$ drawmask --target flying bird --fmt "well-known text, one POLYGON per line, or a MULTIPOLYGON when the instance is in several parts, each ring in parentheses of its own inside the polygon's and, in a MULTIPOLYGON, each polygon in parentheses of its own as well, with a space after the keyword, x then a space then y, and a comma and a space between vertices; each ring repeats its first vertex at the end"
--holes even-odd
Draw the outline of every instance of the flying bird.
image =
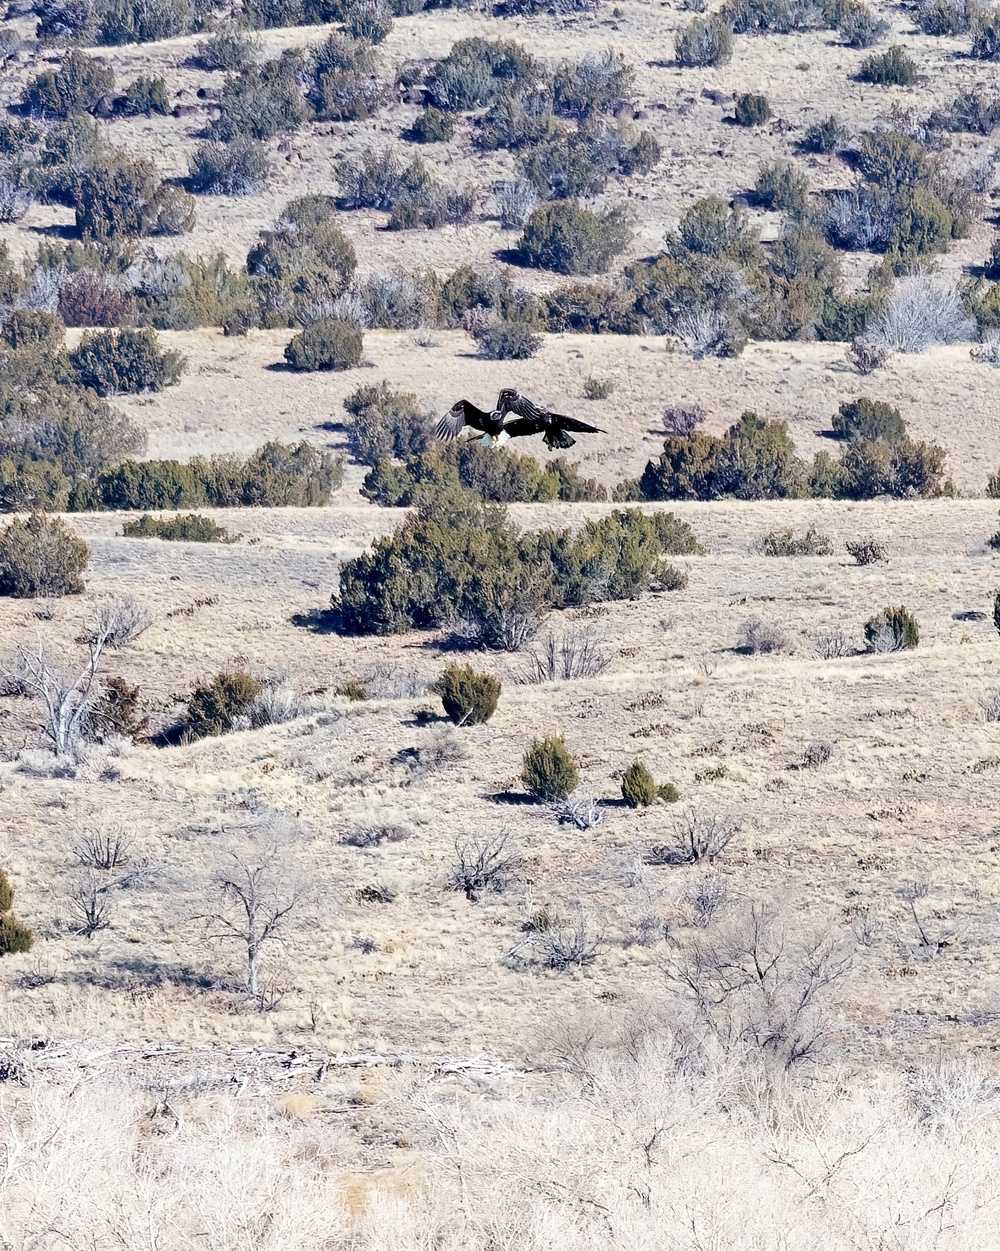
POLYGON ((601 429, 576 419, 540 408, 531 401, 512 389, 505 389, 500 392, 496 411, 506 418, 507 413, 514 413, 517 419, 505 422, 504 431, 511 438, 541 433, 545 444, 550 450, 570 448, 576 441, 568 432, 585 433, 604 433, 601 429))
POLYGON ((437 437, 446 440, 453 440, 459 437, 463 430, 468 427, 482 432, 481 443, 488 447, 497 447, 508 441, 510 436, 504 425, 504 413, 499 407, 490 412, 483 411, 466 399, 461 399, 455 403, 449 411, 437 424, 435 431, 437 437))

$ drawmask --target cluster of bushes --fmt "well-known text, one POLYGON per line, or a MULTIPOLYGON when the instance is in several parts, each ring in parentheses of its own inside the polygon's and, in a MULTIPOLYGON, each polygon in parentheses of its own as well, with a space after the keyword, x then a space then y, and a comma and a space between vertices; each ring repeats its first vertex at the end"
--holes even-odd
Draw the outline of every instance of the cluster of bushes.
POLYGON ((378 540, 373 550, 343 565, 333 607, 340 629, 346 633, 383 634, 462 623, 467 639, 481 646, 514 650, 531 637, 549 608, 636 597, 650 589, 678 585, 678 572, 667 560, 668 555, 701 551, 690 528, 669 513, 649 517, 631 509, 588 522, 581 531, 522 532, 510 522, 502 505, 485 505, 467 496, 439 496, 429 501, 392 536, 378 540))
MULTIPOLYGON (((111 466, 145 451, 145 435, 88 386, 90 352, 85 353, 79 370, 64 345, 64 327, 53 315, 36 310, 16 309, 0 323, 0 511, 62 510, 111 466)), ((143 376, 141 359, 132 373, 120 357, 118 362, 127 378, 136 382, 143 376)), ((99 345, 94 352, 101 358, 99 345)))
POLYGON ((84 0, 80 3, 66 3, 61 0, 44 0, 34 7, 38 17, 37 34, 41 40, 70 42, 86 45, 115 45, 149 42, 172 38, 200 29, 209 9, 193 0, 157 0, 156 4, 147 0, 84 0))
POLYGON ((181 541, 232 544, 239 541, 241 535, 231 535, 224 527, 220 526, 210 518, 196 513, 179 514, 171 518, 157 518, 145 513, 134 522, 126 522, 123 527, 123 537, 134 538, 157 538, 167 541, 181 541))
POLYGON ((952 488, 943 480, 945 453, 939 446, 909 439, 900 412, 887 404, 863 398, 840 406, 833 428, 845 444, 837 461, 826 452, 817 453, 811 465, 798 457, 785 422, 765 420, 749 411, 721 437, 694 431, 685 435, 669 435, 662 454, 647 465, 640 479, 620 485, 615 498, 653 500, 741 498, 757 499, 822 497, 864 499, 885 495, 902 498, 939 496, 952 488))
POLYGON ((325 505, 342 480, 341 462, 305 441, 293 446, 271 441, 249 456, 219 455, 183 463, 173 460, 125 461, 101 474, 89 491, 80 491, 75 502, 77 508, 135 511, 209 507, 315 507, 325 505))
POLYGON ((464 224, 471 220, 478 194, 471 187, 444 187, 434 180, 419 156, 405 164, 394 152, 365 149, 358 160, 344 160, 338 170, 340 193, 337 204, 345 210, 369 208, 390 212, 388 227, 393 230, 405 230, 419 227, 432 228, 447 224, 464 224))
POLYGON ((956 177, 938 154, 932 153, 921 142, 897 129, 863 133, 857 144, 857 167, 863 183, 852 191, 839 192, 831 197, 826 211, 825 232, 833 246, 855 250, 886 252, 888 262, 897 273, 903 271, 924 255, 945 251, 952 239, 964 237, 977 210, 978 196, 970 177, 956 177))
POLYGON ((868 47, 885 37, 891 27, 859 0, 728 0, 716 14, 695 18, 678 34, 675 44, 675 55, 678 64, 691 67, 711 66, 729 63, 733 52, 733 34, 759 35, 780 34, 822 29, 837 30, 847 45, 858 48, 868 47))

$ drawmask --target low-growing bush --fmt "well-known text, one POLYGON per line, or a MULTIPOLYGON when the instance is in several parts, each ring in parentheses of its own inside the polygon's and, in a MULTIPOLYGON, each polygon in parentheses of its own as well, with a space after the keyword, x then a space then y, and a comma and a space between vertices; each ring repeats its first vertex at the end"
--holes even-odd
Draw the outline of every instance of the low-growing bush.
POLYGON ((145 391, 158 391, 178 383, 187 362, 178 352, 161 350, 155 331, 146 328, 136 330, 128 329, 102 331, 85 334, 69 358, 80 385, 92 388, 100 397, 121 393, 133 394, 145 391))
POLYGON ((165 80, 161 77, 140 76, 130 83, 123 94, 115 103, 116 111, 126 116, 151 115, 166 116, 170 111, 169 99, 165 80))
POLYGON ((605 272, 613 259, 625 249, 631 237, 623 210, 616 208, 597 214, 568 201, 544 205, 535 211, 528 220, 517 248, 523 262, 529 266, 551 269, 559 273, 575 275, 605 272))
POLYGON ((341 371, 353 368, 360 364, 363 350, 363 338, 361 332, 349 322, 333 317, 321 319, 294 336, 284 350, 285 358, 291 368, 300 371, 341 371))
POLYGON ((238 138, 227 144, 210 141, 200 146, 192 158, 189 169, 188 186, 192 193, 239 196, 258 194, 266 187, 270 172, 270 166, 264 146, 252 138, 238 138))
POLYGON ((14 892, 6 873, 0 868, 0 957, 10 954, 29 952, 34 942, 34 932, 28 925, 18 919, 12 911, 14 892))
POLYGON ((150 42, 168 39, 189 33, 195 22, 195 7, 191 0, 158 0, 157 4, 145 0, 110 0, 101 6, 95 6, 97 22, 97 42, 106 45, 119 45, 150 42))
POLYGON ((1000 61, 1000 13, 995 9, 980 12, 973 28, 973 38, 970 50, 970 56, 976 59, 988 61, 1000 61))
POLYGON ((446 142, 453 137, 457 124, 454 115, 428 104, 415 120, 406 137, 415 142, 424 143, 446 142))
POLYGON ((759 616, 747 619, 739 628, 737 645, 738 649, 750 655, 770 654, 786 650, 788 645, 787 637, 778 625, 763 621, 759 616))
POLYGON ((444 59, 437 63, 429 83, 429 91, 434 104, 439 108, 460 111, 491 107, 504 95, 532 86, 541 73, 537 62, 517 43, 499 40, 493 42, 477 37, 457 41, 444 59))
POLYGON ((255 699, 260 695, 262 687, 250 674, 238 670, 219 673, 207 683, 196 687, 188 698, 181 719, 181 726, 190 737, 197 738, 220 735, 231 731, 238 722, 237 718, 248 718, 255 699))
POLYGON ((649 806, 654 803, 658 796, 657 786, 652 775, 646 766, 637 758, 625 771, 622 778, 621 789, 622 797, 630 808, 636 809, 649 806))
POLYGON ((562 736, 546 736, 540 739, 536 738, 525 752, 522 764, 522 781, 527 791, 542 801, 549 802, 566 799, 579 785, 579 766, 568 750, 562 736))
POLYGON ((860 3, 851 3, 846 6, 837 23, 837 27, 846 45, 858 49, 868 48, 877 43, 889 33, 891 27, 888 22, 876 16, 868 6, 860 3))
POLYGON ((31 115, 48 118, 65 118, 72 114, 89 112, 105 97, 114 92, 114 72, 105 62, 91 57, 74 48, 62 60, 58 69, 46 69, 27 85, 21 100, 31 115))
POLYGON ((584 381, 583 388, 583 397, 590 400, 602 400, 607 398, 614 392, 614 382, 609 379, 596 377, 590 374, 584 381))
POLYGON ((905 606, 885 608, 865 623, 864 634, 869 651, 877 653, 892 652, 917 648, 919 641, 919 627, 915 618, 905 606))
POLYGON ((195 53, 196 60, 203 69, 239 72, 253 64, 261 53, 263 45, 260 38, 237 26, 221 26, 207 39, 198 44, 195 53))
POLYGON ((885 402, 862 397, 854 401, 841 403, 832 421, 832 429, 837 436, 844 439, 858 438, 869 440, 883 440, 891 444, 899 443, 906 435, 905 424, 898 408, 885 402))
POLYGON ((780 160, 761 166, 753 190, 757 202, 766 209, 783 211, 794 214, 802 214, 806 208, 809 190, 808 177, 790 161, 780 160))
POLYGON ((901 278, 891 293, 882 312, 873 319, 866 331, 872 340, 894 351, 905 353, 919 353, 932 346, 959 342, 971 338, 974 332, 974 321, 969 317, 960 295, 953 287, 942 285, 926 275, 901 278))
POLYGON ((81 593, 84 588, 80 575, 88 564, 90 553, 86 543, 59 518, 48 518, 36 513, 23 520, 14 520, 0 535, 0 594, 21 598, 50 597, 81 593))
POLYGON ((383 382, 362 386, 345 399, 344 406, 351 418, 348 428, 347 440, 352 456, 359 462, 373 467, 384 458, 404 459, 427 450, 430 437, 430 419, 419 408, 415 394, 394 392, 383 382))
POLYGON ((705 18, 695 17, 678 35, 675 42, 675 54, 678 65, 688 67, 702 67, 728 64, 733 55, 733 29, 722 16, 716 15, 705 18))
POLYGON ((847 128, 836 115, 832 115, 821 121, 813 124, 807 128, 800 144, 801 150, 808 153, 825 154, 834 153, 846 143, 849 135, 847 128))
POLYGON ((491 360, 522 360, 532 358, 541 347, 542 339, 540 335, 534 333, 530 325, 525 322, 497 320, 473 327, 470 332, 477 343, 479 356, 491 360))
POLYGON ((266 141, 281 133, 295 128, 306 118, 308 110, 302 91, 301 82, 304 72, 302 53, 288 50, 278 59, 250 65, 228 78, 220 94, 218 114, 208 128, 211 137, 228 143, 240 137, 266 141))
POLYGON ((870 55, 862 62, 857 75, 859 81, 876 85, 892 86, 911 86, 917 82, 919 73, 917 65, 901 46, 895 45, 883 53, 870 55))
POLYGON ((773 530, 761 538, 755 545, 755 549, 765 556, 778 557, 807 556, 829 556, 833 554, 833 547, 829 538, 813 527, 809 527, 802 536, 798 536, 790 529, 773 530))
POLYGON ((123 523, 123 537, 134 538, 158 538, 168 541, 181 541, 230 544, 238 542, 241 536, 234 535, 208 517, 193 513, 169 518, 156 518, 146 513, 135 521, 123 523))
POLYGON ((488 722, 495 712, 502 689, 500 681, 489 674, 476 671, 472 666, 453 664, 446 669, 436 684, 435 689, 441 698, 445 713, 457 725, 474 725, 488 722))
POLYGON ((750 128, 762 125, 771 119, 773 114, 766 96, 752 93, 743 93, 737 99, 735 105, 735 121, 738 126, 750 128))
POLYGON ((863 536, 855 540, 849 540, 845 542, 845 549, 858 566, 867 566, 871 564, 885 562, 888 558, 888 549, 884 543, 872 536, 863 536))

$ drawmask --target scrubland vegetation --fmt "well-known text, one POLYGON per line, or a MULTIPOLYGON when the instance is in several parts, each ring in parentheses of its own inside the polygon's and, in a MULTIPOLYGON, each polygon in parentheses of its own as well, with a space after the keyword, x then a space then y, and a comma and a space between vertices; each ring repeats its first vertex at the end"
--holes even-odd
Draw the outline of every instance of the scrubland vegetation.
POLYGON ((0 991, 0 1243, 12 1247, 370 1249, 981 1251, 997 1223, 997 824, 1000 622, 1000 245, 996 225, 1000 18, 988 5, 952 1, 740 0, 426 2, 422 0, 15 0, 0 15, 0 991), (579 436, 547 445, 508 419, 502 447, 435 427, 461 397, 488 412, 508 387, 579 436))

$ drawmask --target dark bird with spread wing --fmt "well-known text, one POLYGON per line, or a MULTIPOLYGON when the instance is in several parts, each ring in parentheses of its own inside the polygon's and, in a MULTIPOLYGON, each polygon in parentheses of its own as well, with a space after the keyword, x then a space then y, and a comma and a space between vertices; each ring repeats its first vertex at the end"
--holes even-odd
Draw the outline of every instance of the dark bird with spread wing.
POLYGON ((496 406, 491 412, 485 412, 466 399, 459 400, 437 424, 436 433, 439 438, 449 440, 457 438, 467 426, 482 433, 481 442, 486 446, 500 446, 511 438, 541 433, 545 444, 550 450, 570 448, 576 441, 569 432, 582 433, 604 433, 601 429, 576 419, 542 409, 513 389, 505 388, 500 392, 496 406), (514 420, 507 421, 508 414, 514 414, 514 420))
POLYGON ((545 444, 550 450, 570 448, 576 441, 569 432, 582 433, 605 433, 601 429, 579 420, 541 408, 512 389, 503 389, 500 394, 497 407, 499 412, 515 414, 516 420, 507 421, 504 428, 510 438, 541 433, 545 444))

